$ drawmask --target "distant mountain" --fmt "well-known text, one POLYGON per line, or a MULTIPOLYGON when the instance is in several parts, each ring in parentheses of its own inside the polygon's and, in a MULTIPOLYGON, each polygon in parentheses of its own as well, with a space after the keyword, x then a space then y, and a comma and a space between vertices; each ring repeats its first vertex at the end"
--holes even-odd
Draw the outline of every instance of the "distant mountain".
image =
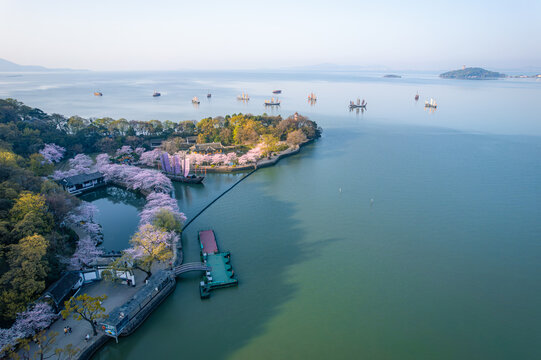
POLYGON ((79 71, 81 70, 65 69, 55 69, 47 68, 42 66, 26 65, 20 65, 4 59, 0 59, 0 72, 10 72, 43 71, 79 71))
POLYGON ((494 72, 481 68, 463 68, 463 69, 446 72, 440 75, 441 78, 452 79, 463 79, 482 80, 503 78, 507 76, 507 75, 498 72, 494 72))

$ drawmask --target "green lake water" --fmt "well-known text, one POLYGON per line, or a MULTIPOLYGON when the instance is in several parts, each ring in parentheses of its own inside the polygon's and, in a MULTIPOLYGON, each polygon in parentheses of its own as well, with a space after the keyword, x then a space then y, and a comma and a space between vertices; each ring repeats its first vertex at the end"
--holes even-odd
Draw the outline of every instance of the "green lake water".
MULTIPOLYGON (((197 230, 214 228, 221 249, 232 251, 232 263, 239 279, 239 288, 214 291, 209 301, 199 300, 197 276, 180 280, 176 290, 135 334, 105 348, 97 358, 145 359, 149 357, 203 359, 352 358, 388 359, 535 358, 541 356, 538 346, 541 292, 538 276, 541 270, 540 175, 541 145, 536 137, 470 135, 424 128, 364 127, 326 130, 324 137, 275 167, 259 170, 221 199, 192 224, 184 234, 186 261, 198 260, 197 230)), ((210 181, 209 186, 217 190, 221 187, 210 181)))
MULTIPOLYGON (((210 207, 182 234, 186 261, 198 261, 197 230, 214 229, 221 249, 230 251, 239 287, 213 291, 210 300, 200 300, 197 274, 181 278, 176 289, 133 335, 108 344, 94 358, 98 359, 540 359, 541 285, 541 86, 541 82, 512 80, 482 81, 446 81, 431 75, 407 75, 402 79, 381 79, 380 75, 338 74, 273 74, 99 73, 24 77, 0 92, 52 112, 90 116, 123 116, 128 118, 186 120, 237 112, 290 114, 296 111, 311 116, 323 129, 323 137, 274 167, 260 169, 210 207), (276 88, 283 89, 281 109, 265 109, 261 102, 276 88), (440 107, 431 114, 412 98, 418 90, 423 98, 435 97, 440 107), (366 113, 347 112, 347 102, 359 96, 368 100, 366 113), (202 96, 210 87, 214 97, 195 109, 188 101, 194 95, 202 96), (253 97, 248 104, 235 102, 234 97, 245 89, 253 97), (304 99, 311 90, 319 96, 317 106, 309 106, 304 99), (105 93, 97 100, 90 93, 97 87, 105 93), (155 88, 163 92, 160 100, 149 96, 155 88), (50 83, 49 90, 40 90, 35 86, 50 83)), ((144 201, 122 190, 108 194, 109 189, 84 196, 98 206, 107 249, 122 249, 138 225, 137 213, 144 201)), ((243 174, 208 174, 203 186, 175 184, 175 195, 189 219, 243 174)))

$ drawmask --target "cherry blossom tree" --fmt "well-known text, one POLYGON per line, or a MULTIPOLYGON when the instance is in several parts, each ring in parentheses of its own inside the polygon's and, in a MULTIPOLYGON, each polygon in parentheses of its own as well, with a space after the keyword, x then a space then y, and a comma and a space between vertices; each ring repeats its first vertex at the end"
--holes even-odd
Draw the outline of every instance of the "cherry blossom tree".
POLYGON ((238 159, 237 154, 233 152, 226 154, 226 164, 235 163, 238 159))
POLYGON ((27 337, 32 336, 49 326, 57 317, 52 308, 48 303, 39 302, 30 309, 18 314, 15 322, 12 327, 13 331, 21 337, 27 337))
POLYGON ((78 154, 73 158, 69 160, 70 169, 66 171, 62 171, 58 170, 53 173, 52 177, 56 180, 60 180, 67 177, 81 174, 86 173, 86 174, 94 172, 96 169, 94 163, 90 157, 84 154, 78 154))
POLYGON ((96 160, 96 165, 98 169, 102 166, 110 163, 110 157, 108 154, 104 153, 101 154, 97 155, 96 160))
POLYGON ((158 193, 154 192, 149 194, 146 199, 147 201, 143 209, 140 214, 140 221, 141 225, 148 224, 152 224, 155 218, 157 213, 164 209, 170 211, 174 215, 175 219, 181 223, 181 224, 186 221, 186 217, 183 213, 179 211, 178 205, 176 199, 171 198, 168 194, 162 193, 158 193))
POLYGON ((145 149, 141 147, 137 147, 134 151, 134 153, 138 155, 139 156, 141 156, 143 152, 144 154, 145 150, 145 149))
POLYGON ((134 166, 114 164, 104 164, 98 168, 105 176, 107 180, 120 183, 130 189, 135 190, 141 190, 145 192, 150 192, 155 191, 168 193, 172 191, 173 187, 170 179, 160 172, 155 170, 143 169, 134 166))
POLYGON ((16 332, 13 328, 4 329, 4 328, 0 329, 0 356, 4 356, 6 352, 10 351, 17 343, 17 339, 23 338, 25 336, 16 332))
POLYGON ((154 150, 141 153, 139 160, 139 163, 143 165, 150 166, 150 167, 155 166, 157 160, 158 160, 162 153, 162 151, 158 149, 154 149, 154 150))
POLYGON ((69 160, 70 167, 76 171, 80 174, 85 173, 90 173, 93 171, 93 167, 94 163, 91 158, 87 155, 83 154, 77 154, 75 157, 69 160))
POLYGON ((79 227, 83 229, 93 240, 97 242, 101 240, 102 236, 101 230, 101 226, 94 222, 94 218, 98 212, 97 206, 87 202, 83 202, 82 204, 70 212, 65 219, 65 223, 68 225, 74 225, 79 227))
POLYGON ((141 226, 137 232, 130 241, 132 247, 124 251, 124 255, 131 264, 136 268, 146 273, 146 281, 152 274, 152 267, 155 262, 165 261, 170 260, 173 256, 172 246, 178 242, 179 238, 174 232, 168 232, 157 228, 150 224, 146 224, 141 226))
POLYGON ((125 145, 116 150, 116 156, 127 155, 132 153, 133 151, 134 150, 130 147, 132 146, 125 145))
POLYGON ((69 264, 71 269, 76 270, 81 270, 87 268, 95 262, 104 252, 97 246, 97 242, 89 236, 85 236, 78 241, 76 250, 73 255, 71 259, 69 264))
POLYGON ((255 163, 262 156, 263 152, 263 144, 258 144, 257 146, 250 150, 245 154, 239 157, 238 159, 238 163, 242 165, 244 165, 250 163, 255 163))
POLYGON ((38 152, 50 163, 55 162, 59 162, 63 157, 66 150, 66 149, 53 143, 49 143, 51 144, 45 144, 44 148, 38 152))
POLYGON ((79 172, 74 169, 71 169, 67 171, 56 170, 52 175, 52 178, 55 180, 61 180, 67 177, 74 176, 79 174, 79 172))

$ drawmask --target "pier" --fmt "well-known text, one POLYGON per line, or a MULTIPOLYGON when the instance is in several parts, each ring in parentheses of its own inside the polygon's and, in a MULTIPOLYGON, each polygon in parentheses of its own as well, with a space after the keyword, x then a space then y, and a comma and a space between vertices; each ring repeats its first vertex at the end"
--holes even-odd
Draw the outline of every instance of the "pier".
POLYGON ((210 291, 218 288, 229 287, 238 285, 238 281, 235 277, 235 274, 230 263, 230 252, 219 252, 215 236, 213 230, 199 231, 199 240, 201 248, 201 256, 203 263, 211 268, 211 270, 206 271, 200 283, 200 295, 202 299, 210 298, 210 291))

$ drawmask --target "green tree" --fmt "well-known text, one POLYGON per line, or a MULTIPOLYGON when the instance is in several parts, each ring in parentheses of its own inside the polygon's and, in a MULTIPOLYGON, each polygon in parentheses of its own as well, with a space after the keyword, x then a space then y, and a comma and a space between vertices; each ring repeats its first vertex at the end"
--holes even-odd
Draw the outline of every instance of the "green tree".
POLYGON ((307 138, 303 131, 299 129, 288 133, 287 138, 287 143, 291 145, 298 145, 305 142, 307 138))
POLYGON ((48 268, 48 264, 45 258, 49 244, 47 240, 41 235, 32 235, 22 239, 16 244, 8 246, 9 250, 7 256, 10 269, 0 277, 0 283, 3 288, 0 298, 0 313, 3 320, 10 320, 14 319, 17 313, 23 311, 27 303, 35 299, 45 288, 45 279, 47 275, 48 268))
POLYGON ((67 123, 67 127, 68 131, 72 134, 74 134, 82 130, 85 126, 86 120, 78 116, 73 116, 68 119, 67 123))
POLYGON ((10 212, 12 217, 12 220, 16 222, 22 220, 27 213, 34 212, 41 215, 45 215, 47 211, 46 202, 44 196, 37 194, 32 194, 31 192, 25 191, 20 194, 13 207, 10 212))
POLYGON ((135 234, 130 241, 132 247, 124 252, 124 257, 122 258, 125 262, 133 264, 133 267, 139 269, 147 274, 146 281, 152 274, 152 267, 155 262, 171 260, 173 253, 171 247, 173 234, 169 232, 159 229, 152 225, 147 224, 140 227, 139 231, 135 234))
POLYGON ((49 175, 53 172, 54 168, 54 164, 49 162, 40 154, 35 153, 30 155, 30 159, 29 166, 30 170, 37 176, 45 176, 49 175))
POLYGON ((268 156, 271 152, 276 151, 278 143, 278 138, 274 136, 269 134, 264 134, 266 135, 262 135, 262 138, 264 146, 263 154, 268 156))
POLYGON ((87 321, 91 326, 93 331, 93 335, 96 336, 97 332, 95 320, 104 319, 108 317, 105 313, 106 309, 102 306, 102 302, 107 299, 107 295, 92 297, 85 293, 80 295, 65 302, 65 309, 60 312, 65 320, 67 318, 71 315, 74 319, 87 321))
POLYGON ((171 231, 180 232, 182 229, 182 224, 175 216, 172 212, 166 209, 160 209, 155 215, 153 222, 153 225, 157 228, 166 231, 171 231))
POLYGON ((53 350, 53 346, 56 341, 56 337, 58 336, 58 332, 51 331, 47 337, 46 330, 42 330, 37 334, 33 337, 33 341, 37 344, 38 350, 34 354, 34 359, 38 359, 42 360, 47 359, 51 357, 56 353, 53 350))
POLYGON ((59 348, 55 349, 55 355, 57 356, 57 360, 64 360, 62 359, 68 360, 75 359, 81 350, 72 344, 68 344, 63 348, 59 348))

